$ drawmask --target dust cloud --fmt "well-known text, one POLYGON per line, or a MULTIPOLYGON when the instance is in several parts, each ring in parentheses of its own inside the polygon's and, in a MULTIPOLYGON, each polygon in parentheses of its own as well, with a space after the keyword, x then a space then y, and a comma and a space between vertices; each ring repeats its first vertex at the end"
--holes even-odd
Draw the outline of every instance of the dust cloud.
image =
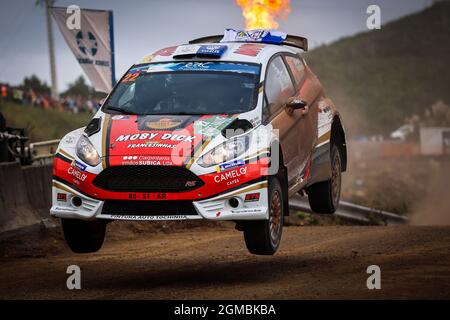
POLYGON ((450 225, 450 190, 449 186, 450 182, 450 162, 446 161, 446 162, 435 162, 435 168, 432 172, 425 192, 413 207, 411 215, 411 225, 431 225, 435 226, 446 225, 450 225))

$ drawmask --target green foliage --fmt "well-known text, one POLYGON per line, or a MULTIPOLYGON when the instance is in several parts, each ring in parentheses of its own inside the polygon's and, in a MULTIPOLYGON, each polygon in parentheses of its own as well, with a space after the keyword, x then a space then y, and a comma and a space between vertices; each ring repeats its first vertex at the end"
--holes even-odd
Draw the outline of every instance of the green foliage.
POLYGON ((53 109, 45 110, 39 107, 36 107, 9 102, 0 101, 0 111, 6 119, 6 125, 9 127, 26 128, 31 141, 41 141, 61 138, 67 133, 77 128, 85 126, 92 117, 92 114, 86 113, 75 114, 67 112, 61 112, 53 109))
POLYGON ((91 86, 87 84, 83 76, 79 76, 74 82, 69 84, 67 90, 61 93, 62 98, 63 97, 70 96, 75 97, 80 96, 84 98, 84 99, 88 99, 92 97, 99 99, 104 98, 106 94, 102 93, 96 92, 95 91, 91 86))
POLYGON ((50 88, 45 81, 41 81, 36 75, 33 74, 29 77, 25 77, 22 84, 21 85, 22 88, 27 89, 32 89, 37 93, 50 95, 50 88))
POLYGON ((354 134, 364 134, 387 133, 401 126, 406 118, 416 115, 422 117, 426 109, 439 100, 449 105, 450 96, 450 2, 440 2, 420 12, 383 26, 381 30, 375 30, 340 40, 331 45, 320 47, 305 55, 309 65, 318 76, 328 94, 343 113, 346 127, 354 134))

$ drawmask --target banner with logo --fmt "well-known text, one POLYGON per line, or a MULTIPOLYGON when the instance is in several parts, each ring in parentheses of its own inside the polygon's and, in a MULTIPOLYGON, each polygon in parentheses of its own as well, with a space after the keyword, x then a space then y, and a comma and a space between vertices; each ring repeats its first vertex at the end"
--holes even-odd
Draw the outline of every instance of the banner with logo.
POLYGON ((85 9, 80 9, 79 25, 75 28, 70 24, 69 20, 73 14, 67 12, 67 8, 57 7, 51 7, 51 13, 69 47, 74 54, 95 90, 101 92, 109 92, 112 88, 115 82, 114 49, 113 26, 113 18, 112 11, 108 11, 85 9))

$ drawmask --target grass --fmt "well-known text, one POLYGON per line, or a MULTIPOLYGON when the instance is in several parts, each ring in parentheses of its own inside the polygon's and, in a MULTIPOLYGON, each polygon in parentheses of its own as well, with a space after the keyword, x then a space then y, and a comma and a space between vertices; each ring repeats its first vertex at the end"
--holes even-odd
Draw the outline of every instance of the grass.
POLYGON ((12 102, 0 101, 0 111, 6 119, 6 124, 8 127, 21 128, 26 128, 26 134, 30 139, 31 142, 55 139, 60 139, 67 133, 73 130, 86 125, 92 117, 92 114, 86 113, 75 114, 67 112, 62 112, 52 109, 46 110, 28 105, 23 105, 12 102))

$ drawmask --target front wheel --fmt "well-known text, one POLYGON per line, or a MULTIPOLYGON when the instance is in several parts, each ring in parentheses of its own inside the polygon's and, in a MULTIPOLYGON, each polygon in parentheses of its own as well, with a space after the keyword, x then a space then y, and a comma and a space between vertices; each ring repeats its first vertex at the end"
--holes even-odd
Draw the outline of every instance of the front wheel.
POLYGON ((106 230, 106 221, 101 220, 87 221, 75 219, 68 219, 62 218, 61 220, 62 228, 66 242, 72 251, 76 253, 90 253, 98 251, 101 248, 104 241, 106 230))
POLYGON ((261 255, 273 255, 278 249, 281 239, 284 217, 283 192, 279 180, 275 177, 270 177, 269 182, 269 201, 268 205, 269 209, 269 220, 253 221, 249 221, 244 224, 244 236, 246 245, 250 253, 261 255))

